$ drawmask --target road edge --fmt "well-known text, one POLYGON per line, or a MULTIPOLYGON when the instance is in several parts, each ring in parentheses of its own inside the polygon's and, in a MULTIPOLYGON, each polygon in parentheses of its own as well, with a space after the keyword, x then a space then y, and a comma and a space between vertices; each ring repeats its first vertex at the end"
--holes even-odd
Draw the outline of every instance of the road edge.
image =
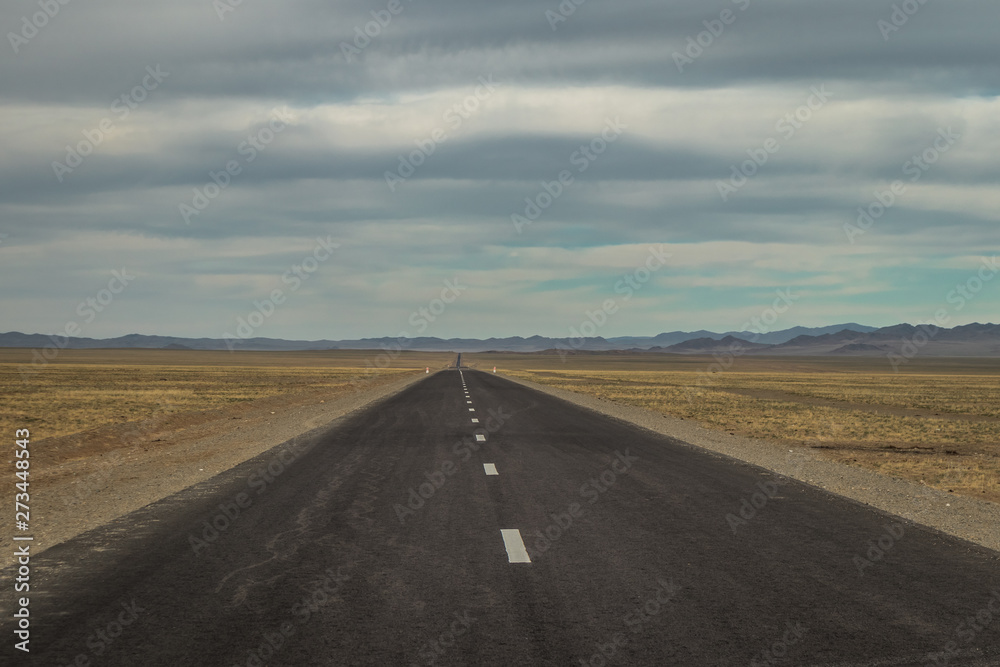
POLYGON ((606 400, 590 395, 537 383, 497 372, 500 377, 602 414, 678 440, 686 445, 718 454, 759 467, 856 502, 992 550, 1000 553, 1000 504, 948 493, 907 480, 814 457, 808 448, 788 449, 769 441, 730 434, 709 429, 689 420, 673 417, 647 409, 606 400))
MULTIPOLYGON (((280 435, 274 432, 256 434, 256 442, 233 452, 219 469, 198 469, 199 462, 190 465, 187 472, 174 477, 161 471, 156 484, 140 484, 137 480, 146 478, 153 461, 142 461, 135 466, 117 465, 110 471, 106 488, 87 497, 74 507, 64 507, 51 497, 58 489, 50 488, 44 503, 39 503, 44 519, 38 522, 43 527, 36 530, 33 554, 39 554, 89 531, 109 524, 121 518, 197 485, 222 475, 244 463, 294 441, 317 437, 354 413, 400 392, 430 376, 423 373, 414 373, 395 381, 370 387, 363 386, 325 402, 320 413, 289 414, 289 424, 280 435)), ((0 560, 0 571, 14 563, 14 542, 10 535, 3 538, 4 548, 0 560)), ((188 449, 207 443, 220 446, 218 434, 196 440, 188 449)))

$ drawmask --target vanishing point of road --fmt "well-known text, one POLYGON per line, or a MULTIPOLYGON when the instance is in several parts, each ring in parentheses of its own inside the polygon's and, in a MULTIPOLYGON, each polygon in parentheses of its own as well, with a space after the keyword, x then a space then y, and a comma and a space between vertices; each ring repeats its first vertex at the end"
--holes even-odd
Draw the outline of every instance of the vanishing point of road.
MULTIPOLYGON (((829 666, 1000 665, 1000 560, 996 553, 811 487, 603 416, 491 374, 457 367, 431 374, 396 394, 340 420, 320 435, 298 438, 219 475, 33 557, 31 654, 17 664, 162 666, 311 665, 825 665, 829 666)), ((10 645, 14 628, 8 615, 3 626, 10 645)))

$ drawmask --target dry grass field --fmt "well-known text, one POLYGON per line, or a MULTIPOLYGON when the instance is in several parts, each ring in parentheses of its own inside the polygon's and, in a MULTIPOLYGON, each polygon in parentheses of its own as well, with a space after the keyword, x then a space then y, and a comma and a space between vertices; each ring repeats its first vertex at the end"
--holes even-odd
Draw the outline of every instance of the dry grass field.
MULTIPOLYGON (((64 350, 36 373, 21 373, 32 358, 32 350, 0 349, 0 389, 4 405, 0 422, 11 440, 17 428, 30 428, 30 504, 34 545, 39 551, 211 477, 296 436, 327 424, 410 380, 424 377, 424 366, 438 369, 454 362, 454 355, 405 352, 390 360, 380 352, 362 351, 237 353, 183 350, 64 350)), ((10 483, 0 494, 12 507, 16 490, 10 483)), ((0 567, 13 561, 0 555, 0 567)))
MULTIPOLYGON (((495 365, 510 375, 696 421, 705 426, 784 444, 810 447, 821 456, 964 494, 1000 502, 1000 360, 968 359, 916 359, 895 374, 882 358, 804 358, 740 357, 728 368, 719 368, 711 357, 639 354, 464 354, 463 363, 488 371, 495 365)), ((454 360, 454 354, 403 352, 385 370, 370 367, 371 351, 290 352, 209 352, 178 350, 63 350, 55 361, 27 375, 20 372, 31 359, 29 350, 0 348, 0 391, 5 399, 0 425, 8 434, 22 427, 31 429, 33 441, 87 431, 97 436, 108 426, 150 422, 193 423, 203 414, 237 404, 288 396, 329 400, 364 387, 377 386, 408 374, 445 367, 454 360)))
POLYGON ((730 368, 721 368, 712 357, 610 354, 540 355, 483 354, 462 356, 464 363, 488 370, 495 365, 509 375, 697 421, 705 426, 784 444, 810 447, 821 456, 975 497, 1000 502, 1000 359, 915 359, 896 374, 883 358, 800 358, 744 357, 735 359, 730 368))
POLYGON ((422 372, 426 366, 437 369, 453 362, 453 354, 402 352, 384 370, 367 364, 379 354, 368 351, 277 352, 243 352, 168 350, 62 350, 54 361, 42 367, 31 367, 38 372, 23 373, 31 360, 31 350, 0 348, 0 392, 4 397, 4 409, 0 415, 0 430, 12 434, 16 428, 29 428, 34 440, 74 433, 110 424, 140 421, 183 413, 203 412, 232 404, 287 394, 312 393, 334 398, 360 387, 375 386, 409 373, 422 372))

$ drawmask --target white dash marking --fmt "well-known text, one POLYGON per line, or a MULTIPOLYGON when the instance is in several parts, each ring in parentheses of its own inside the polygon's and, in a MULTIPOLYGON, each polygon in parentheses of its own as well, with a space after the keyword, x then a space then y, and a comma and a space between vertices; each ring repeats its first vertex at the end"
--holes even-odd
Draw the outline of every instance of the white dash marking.
POLYGON ((518 529, 501 529, 502 536, 508 556, 509 563, 529 563, 531 562, 518 529))
POLYGON ((478 418, 473 418, 471 419, 472 423, 479 423, 479 422, 478 418))
POLYGON ((470 413, 471 412, 475 412, 475 408, 469 408, 470 413))
POLYGON ((496 476, 499 474, 494 463, 484 463, 485 474, 491 476, 496 476))
POLYGON ((476 441, 479 442, 484 442, 487 440, 486 439, 485 435, 480 434, 476 434, 476 441))
POLYGON ((468 403, 466 404, 472 404, 472 401, 470 400, 466 402, 468 403))

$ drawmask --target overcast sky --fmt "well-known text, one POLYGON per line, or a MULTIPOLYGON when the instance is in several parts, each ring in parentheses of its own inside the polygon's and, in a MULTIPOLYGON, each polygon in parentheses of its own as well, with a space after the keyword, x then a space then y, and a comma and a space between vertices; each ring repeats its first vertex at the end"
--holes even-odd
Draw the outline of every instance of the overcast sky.
POLYGON ((997 254, 1000 204, 1000 51, 995 0, 884 1, 880 0, 582 0, 551 1, 367 0, 351 2, 235 0, 8 0, 0 11, 5 44, 0 45, 0 276, 0 331, 58 333, 74 322, 83 337, 109 337, 130 333, 222 337, 247 320, 253 335, 301 339, 410 335, 481 337, 538 334, 563 337, 593 315, 597 336, 648 335, 679 329, 733 330, 772 307, 780 290, 793 298, 770 329, 855 322, 877 326, 928 321, 943 311, 949 325, 996 320, 1000 282, 983 262, 997 254))

